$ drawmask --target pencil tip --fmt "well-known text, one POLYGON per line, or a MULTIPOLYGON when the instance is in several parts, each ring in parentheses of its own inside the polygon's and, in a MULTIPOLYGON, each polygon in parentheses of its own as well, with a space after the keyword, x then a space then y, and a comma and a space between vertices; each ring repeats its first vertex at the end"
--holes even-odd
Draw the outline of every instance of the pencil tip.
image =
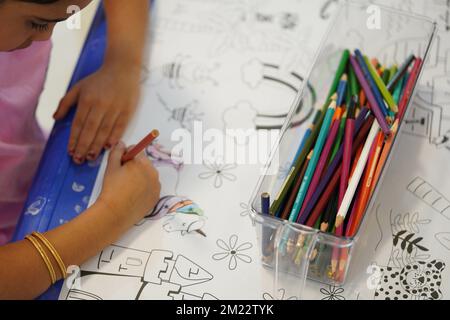
POLYGON ((347 74, 344 73, 341 78, 341 81, 347 81, 348 77, 347 74))
POLYGON ((338 95, 339 94, 335 93, 331 96, 331 100, 336 101, 338 97, 338 95))
POLYGON ((336 218, 335 227, 338 228, 339 228, 342 224, 344 220, 341 216, 339 216, 336 218))

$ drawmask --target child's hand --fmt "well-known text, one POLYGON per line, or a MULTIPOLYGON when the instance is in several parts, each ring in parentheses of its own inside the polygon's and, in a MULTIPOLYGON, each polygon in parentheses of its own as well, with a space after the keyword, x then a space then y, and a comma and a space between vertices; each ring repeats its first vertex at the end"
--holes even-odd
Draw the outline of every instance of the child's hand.
POLYGON ((140 79, 141 71, 140 66, 130 63, 126 63, 126 59, 116 59, 105 62, 100 70, 76 84, 61 101, 54 117, 57 121, 64 118, 72 106, 77 105, 77 110, 72 126, 68 149, 69 153, 75 162, 80 164, 87 160, 95 160, 104 148, 108 149, 120 140, 136 108, 140 92, 140 79))
POLYGON ((104 178, 102 190, 97 202, 106 205, 111 212, 118 217, 118 222, 127 228, 138 222, 153 209, 160 197, 160 186, 158 173, 144 153, 139 154, 135 159, 130 161, 123 165, 121 163, 121 158, 125 151, 125 145, 121 142, 112 149, 109 157, 108 164, 104 178))

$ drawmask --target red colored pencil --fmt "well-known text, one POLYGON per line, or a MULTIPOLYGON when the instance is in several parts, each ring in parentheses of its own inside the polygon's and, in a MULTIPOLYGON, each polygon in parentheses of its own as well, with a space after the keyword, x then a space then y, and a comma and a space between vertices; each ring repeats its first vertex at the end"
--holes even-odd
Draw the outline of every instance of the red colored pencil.
POLYGON ((414 89, 415 83, 416 83, 423 60, 420 58, 416 58, 411 72, 408 81, 406 85, 401 99, 398 107, 399 109, 397 116, 398 119, 402 120, 404 116, 404 114, 406 110, 406 106, 410 99, 414 89))
POLYGON ((153 142, 159 135, 159 131, 158 130, 154 130, 151 132, 145 137, 135 146, 130 150, 123 155, 121 160, 123 164, 133 159, 141 152, 153 142))

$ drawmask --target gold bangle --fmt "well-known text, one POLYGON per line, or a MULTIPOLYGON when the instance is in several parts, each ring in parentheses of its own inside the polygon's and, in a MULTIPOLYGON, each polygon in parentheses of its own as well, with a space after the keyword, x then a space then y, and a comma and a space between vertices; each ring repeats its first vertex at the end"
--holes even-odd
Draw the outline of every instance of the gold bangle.
POLYGON ((63 261, 61 257, 56 249, 46 237, 42 234, 38 232, 33 232, 32 235, 33 236, 39 239, 47 248, 51 253, 56 261, 61 272, 61 276, 65 279, 67 276, 67 270, 63 261))
POLYGON ((55 271, 47 255, 42 247, 36 239, 31 235, 28 235, 24 238, 26 239, 32 243, 32 244, 38 252, 43 260, 48 270, 50 277, 52 286, 56 281, 56 276, 55 271))

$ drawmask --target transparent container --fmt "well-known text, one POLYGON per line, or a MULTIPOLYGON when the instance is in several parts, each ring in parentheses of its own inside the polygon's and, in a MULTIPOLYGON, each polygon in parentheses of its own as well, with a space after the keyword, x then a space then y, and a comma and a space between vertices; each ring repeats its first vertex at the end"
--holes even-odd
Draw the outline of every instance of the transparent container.
MULTIPOLYGON (((262 214, 261 209, 261 195, 267 192, 271 195, 277 195, 283 181, 285 169, 280 169, 280 164, 292 163, 296 151, 304 135, 299 132, 303 132, 310 123, 305 123, 298 127, 295 118, 301 108, 321 108, 321 105, 311 106, 311 90, 305 90, 305 85, 300 91, 292 107, 277 144, 265 169, 266 173, 262 175, 252 196, 251 203, 251 215, 256 225, 262 263, 273 271, 274 281, 274 292, 281 288, 292 295, 300 298, 307 278, 327 284, 334 285, 344 285, 351 258, 359 236, 359 232, 367 220, 368 213, 372 212, 377 192, 399 140, 396 137, 374 193, 370 200, 363 221, 353 238, 339 237, 304 226, 262 214), (337 267, 339 276, 331 276, 331 256, 337 249, 346 262, 337 267), (287 236, 291 239, 298 239, 281 246, 282 238, 287 236)), ((436 24, 429 19, 367 2, 343 1, 340 5, 328 31, 322 42, 305 84, 315 89, 318 101, 323 103, 326 99, 343 51, 348 48, 352 53, 357 48, 371 58, 377 58, 383 65, 390 66, 394 64, 401 65, 411 53, 424 60, 416 84, 418 83, 436 32, 436 24), (409 46, 404 45, 407 39, 409 46)), ((415 89, 406 108, 407 113, 416 91, 415 89)))

